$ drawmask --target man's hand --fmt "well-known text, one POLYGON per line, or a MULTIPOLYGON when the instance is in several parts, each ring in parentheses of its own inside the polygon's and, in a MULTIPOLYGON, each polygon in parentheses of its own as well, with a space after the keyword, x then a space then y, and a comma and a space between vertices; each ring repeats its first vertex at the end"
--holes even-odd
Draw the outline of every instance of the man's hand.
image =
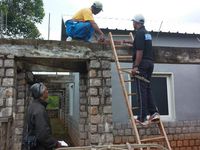
POLYGON ((104 34, 101 34, 99 37, 98 41, 100 42, 104 42, 105 41, 105 37, 104 34))
POLYGON ((134 76, 138 73, 138 67, 133 67, 131 72, 133 77, 134 76))

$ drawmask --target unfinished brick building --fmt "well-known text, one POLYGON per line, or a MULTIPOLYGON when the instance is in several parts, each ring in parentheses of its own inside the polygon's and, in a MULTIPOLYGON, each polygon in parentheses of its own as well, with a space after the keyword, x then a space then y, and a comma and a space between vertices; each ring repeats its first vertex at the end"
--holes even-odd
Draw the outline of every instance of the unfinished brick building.
MULTIPOLYGON (((48 87, 51 87, 52 93, 59 95, 60 99, 60 112, 58 116, 65 124, 74 146, 112 144, 120 144, 128 142, 135 143, 134 134, 129 121, 117 121, 113 119, 115 114, 115 100, 113 97, 116 91, 112 91, 114 85, 112 83, 112 67, 113 61, 111 48, 107 45, 96 44, 77 42, 69 42, 26 40, 0 40, 0 129, 0 150, 9 149, 16 150, 20 150, 27 104, 30 99, 29 87, 34 82, 38 80, 46 83, 48 87), (47 75, 45 78, 37 77, 32 73, 34 71, 60 71, 75 72, 79 74, 78 79, 79 87, 74 89, 78 90, 78 100, 74 100, 73 105, 66 96, 67 94, 65 85, 75 81, 77 79, 65 77, 57 79, 57 82, 53 82, 47 75), (70 104, 73 110, 68 109, 70 104)), ((177 110, 176 116, 173 120, 163 121, 173 150, 196 150, 200 149, 200 118, 198 109, 192 111, 194 117, 186 119, 178 115, 194 108, 186 104, 188 108, 181 111, 179 103, 182 100, 176 99, 175 111, 177 110)), ((199 57, 200 51, 198 48, 183 48, 161 47, 154 47, 156 51, 156 63, 193 64, 197 68, 195 73, 200 73, 199 65, 200 61, 199 57)), ((142 136, 156 135, 158 131, 154 127, 148 128, 144 128, 140 127, 140 132, 142 136)), ((192 97, 190 102, 200 106, 199 99, 192 99, 192 97)), ((123 53, 129 53, 130 49, 124 49, 123 53)), ((186 72, 187 76, 191 72, 186 72)))

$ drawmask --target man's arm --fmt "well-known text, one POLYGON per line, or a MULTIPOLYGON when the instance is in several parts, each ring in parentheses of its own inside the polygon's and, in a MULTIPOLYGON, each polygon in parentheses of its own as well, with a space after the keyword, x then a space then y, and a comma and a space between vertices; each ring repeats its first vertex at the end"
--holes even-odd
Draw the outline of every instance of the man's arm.
POLYGON ((96 33, 97 32, 98 33, 100 37, 99 36, 99 40, 104 40, 104 34, 98 26, 94 20, 90 20, 90 22, 96 33))
POLYGON ((142 60, 143 54, 143 50, 137 50, 136 53, 136 58, 134 64, 133 62, 132 70, 132 74, 133 76, 136 75, 137 70, 138 72, 138 67, 142 60))
POLYGON ((136 57, 134 65, 137 66, 139 66, 140 62, 141 63, 143 55, 143 50, 137 50, 136 53, 136 57))

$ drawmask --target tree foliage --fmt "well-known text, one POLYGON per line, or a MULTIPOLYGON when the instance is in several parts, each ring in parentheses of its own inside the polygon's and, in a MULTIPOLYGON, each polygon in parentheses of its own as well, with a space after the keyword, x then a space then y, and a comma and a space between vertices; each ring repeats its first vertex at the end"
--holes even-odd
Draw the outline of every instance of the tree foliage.
POLYGON ((34 39, 39 37, 40 35, 40 33, 36 26, 36 23, 41 23, 44 16, 43 1, 41 0, 7 0, 1 3, 0 9, 3 11, 4 15, 4 20, 7 20, 7 24, 4 29, 3 31, 3 35, 6 35, 7 37, 16 38, 29 38, 34 39))
POLYGON ((54 109, 59 108, 59 97, 57 96, 49 96, 48 99, 48 104, 47 109, 54 109))

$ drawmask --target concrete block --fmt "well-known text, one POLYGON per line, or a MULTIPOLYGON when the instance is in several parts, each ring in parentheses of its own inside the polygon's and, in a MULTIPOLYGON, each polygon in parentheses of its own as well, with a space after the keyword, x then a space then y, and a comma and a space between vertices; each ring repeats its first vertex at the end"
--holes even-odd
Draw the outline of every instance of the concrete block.
POLYGON ((15 119, 19 120, 23 120, 24 118, 24 114, 22 113, 17 113, 15 117, 15 119))
POLYGON ((106 79, 106 85, 105 83, 106 86, 111 87, 111 78, 107 78, 109 79, 106 79))
POLYGON ((24 106, 18 106, 17 108, 17 112, 21 113, 26 112, 23 110, 25 110, 24 106))
POLYGON ((122 139, 121 136, 118 136, 114 137, 114 143, 117 144, 121 144, 122 143, 122 139))
POLYGON ((4 104, 4 99, 2 98, 0 98, 0 106, 1 108, 4 104))
POLYGON ((103 60, 102 63, 102 68, 105 69, 110 69, 111 67, 111 62, 106 60, 103 60))
POLYGON ((92 134, 91 137, 91 144, 95 144, 99 143, 100 135, 98 134, 92 134))
POLYGON ((111 77, 111 70, 104 70, 103 73, 103 77, 107 78, 105 77, 111 77))
POLYGON ((4 68, 0 68, 0 77, 4 77, 5 75, 4 76, 5 69, 4 68))
POLYGON ((14 96, 14 92, 13 88, 9 87, 7 89, 6 87, 4 94, 5 92, 5 96, 6 98, 13 97, 14 96))
POLYGON ((92 115, 97 115, 98 113, 98 107, 97 106, 93 106, 88 108, 89 109, 89 113, 92 115))
POLYGON ((12 59, 8 59, 4 60, 4 67, 14 67, 14 60, 12 59))
POLYGON ((112 133, 108 134, 107 132, 106 137, 106 143, 110 144, 113 143, 114 139, 113 134, 112 133))
POLYGON ((97 129, 97 125, 89 125, 89 129, 90 133, 97 133, 98 132, 97 129))
POLYGON ((23 92, 18 92, 17 98, 21 99, 25 98, 25 93, 23 92))
POLYGON ((13 98, 11 97, 7 98, 6 99, 6 106, 9 106, 7 107, 12 106, 13 106, 13 98))
POLYGON ((12 68, 8 68, 10 69, 6 69, 6 76, 11 77, 15 76, 14 75, 14 69, 12 68))
POLYGON ((3 61, 0 56, 0 67, 3 67, 3 61))
POLYGON ((8 117, 12 115, 12 107, 5 107, 7 108, 3 108, 1 112, 2 112, 2 117, 8 117))
POLYGON ((103 112, 106 114, 112 113, 112 106, 106 106, 103 108, 103 112))
POLYGON ((96 70, 92 70, 94 69, 90 70, 89 71, 89 76, 92 77, 96 77, 97 75, 97 74, 96 70))
POLYGON ((24 101, 26 100, 22 99, 17 99, 17 106, 24 106, 24 101))
POLYGON ((105 131, 105 126, 102 124, 98 124, 98 133, 103 134, 105 131))
POLYGON ((82 117, 86 118, 88 116, 87 113, 88 112, 80 112, 80 117, 82 117))
POLYGON ((96 88, 89 88, 89 94, 92 95, 97 96, 98 92, 98 89, 96 88))
POLYGON ((101 79, 95 78, 93 79, 89 79, 89 83, 90 85, 88 86, 101 86, 101 79))
POLYGON ((92 68, 100 68, 100 62, 97 60, 91 60, 90 63, 89 67, 92 68))
POLYGON ((100 100, 99 97, 89 97, 89 104, 93 106, 99 105, 100 104, 100 100))
POLYGON ((98 124, 101 123, 101 119, 100 115, 91 115, 90 122, 94 124, 98 124))
POLYGON ((23 128, 15 128, 15 134, 20 135, 22 135, 23 131, 23 128))
POLYGON ((14 84, 14 79, 12 78, 4 78, 3 81, 2 85, 5 86, 13 86, 14 84))

